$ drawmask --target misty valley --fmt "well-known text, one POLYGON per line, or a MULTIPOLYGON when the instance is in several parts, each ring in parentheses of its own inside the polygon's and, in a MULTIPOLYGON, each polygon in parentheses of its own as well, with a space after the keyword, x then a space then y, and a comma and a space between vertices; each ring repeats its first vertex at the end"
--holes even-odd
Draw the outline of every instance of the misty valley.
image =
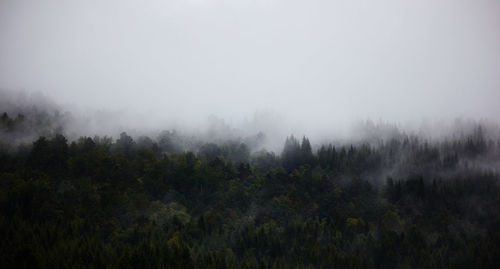
POLYGON ((400 130, 383 137, 371 131, 370 139, 314 144, 306 137, 283 137, 280 153, 257 148, 267 135, 260 133, 241 138, 210 140, 173 130, 160 132, 156 137, 143 136, 133 137, 123 132, 116 139, 106 136, 67 138, 61 120, 62 114, 38 109, 32 109, 16 113, 3 113, 0 120, 0 263, 2 268, 496 268, 500 262, 500 191, 498 170, 500 162, 500 136, 493 129, 476 122, 449 137, 430 139, 400 130))

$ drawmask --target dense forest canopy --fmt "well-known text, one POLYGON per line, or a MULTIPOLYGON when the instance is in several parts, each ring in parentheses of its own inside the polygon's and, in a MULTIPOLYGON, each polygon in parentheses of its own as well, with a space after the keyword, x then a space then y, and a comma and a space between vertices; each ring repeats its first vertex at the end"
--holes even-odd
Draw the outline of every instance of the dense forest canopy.
POLYGON ((500 0, 343 1, 339 0, 113 0, 99 1, 29 0, 0 0, 0 268, 382 268, 500 268, 500 249, 500 0))
POLYGON ((0 125, 1 140, 0 163, 0 229, 3 239, 0 244, 2 268, 92 267, 97 268, 303 268, 398 268, 411 267, 494 268, 499 264, 500 222, 500 191, 498 170, 500 162, 500 138, 486 132, 487 126, 476 124, 469 132, 438 140, 432 140, 398 131, 390 137, 313 145, 307 137, 285 136, 282 152, 255 150, 253 143, 266 136, 262 132, 250 139, 219 140, 207 142, 198 137, 185 136, 174 130, 160 132, 157 137, 139 136, 135 138, 123 131, 117 138, 94 136, 68 140, 57 120, 60 114, 36 113, 1 114, 0 125), (45 127, 44 135, 27 142, 20 142, 14 138, 40 130, 45 127))

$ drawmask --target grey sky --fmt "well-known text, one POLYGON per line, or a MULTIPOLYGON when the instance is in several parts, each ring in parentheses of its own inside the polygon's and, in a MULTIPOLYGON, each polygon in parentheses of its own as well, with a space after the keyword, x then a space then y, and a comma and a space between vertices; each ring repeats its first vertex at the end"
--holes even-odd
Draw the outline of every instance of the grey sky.
POLYGON ((255 111, 273 110, 298 124, 321 125, 365 118, 399 121, 438 118, 442 119, 458 117, 487 118, 498 121, 500 113, 500 0, 419 0, 411 1, 389 0, 344 1, 294 0, 184 0, 144 1, 116 0, 112 1, 0 0, 0 88, 42 91, 60 103, 98 109, 128 110, 158 118, 198 122, 212 114, 234 121, 253 117, 255 111))

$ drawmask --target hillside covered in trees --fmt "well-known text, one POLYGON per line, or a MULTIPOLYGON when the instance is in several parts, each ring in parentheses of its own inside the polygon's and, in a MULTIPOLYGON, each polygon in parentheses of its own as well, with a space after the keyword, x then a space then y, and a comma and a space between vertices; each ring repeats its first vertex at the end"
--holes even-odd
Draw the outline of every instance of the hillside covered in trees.
POLYGON ((0 0, 0 268, 186 268, 190 269, 241 268, 376 268, 500 268, 500 0, 343 1, 339 0, 117 0, 95 1, 33 0, 0 0))
POLYGON ((264 150, 253 151, 251 140, 228 140, 210 142, 184 137, 173 131, 164 131, 157 137, 132 137, 123 132, 118 139, 84 136, 70 142, 52 122, 47 117, 33 118, 21 114, 13 116, 3 112, 1 117, 0 188, 0 262, 1 268, 496 268, 500 262, 500 187, 499 183, 500 139, 485 134, 483 127, 478 125, 470 132, 453 138, 431 141, 418 136, 401 134, 397 136, 361 143, 338 143, 313 146, 307 137, 286 137, 282 152, 276 153, 264 150), (12 143, 13 137, 41 125, 50 127, 46 134, 28 143, 12 143))

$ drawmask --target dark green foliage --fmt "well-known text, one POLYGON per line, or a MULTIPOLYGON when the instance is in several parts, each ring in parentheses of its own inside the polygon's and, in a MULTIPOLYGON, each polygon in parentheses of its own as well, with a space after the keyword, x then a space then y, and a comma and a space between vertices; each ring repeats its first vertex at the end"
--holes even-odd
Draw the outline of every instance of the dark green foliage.
MULTIPOLYGON (((463 163, 488 151, 477 138, 472 142, 438 145, 407 139, 390 141, 375 147, 365 144, 360 145, 322 146, 314 155, 309 141, 305 136, 300 144, 293 136, 287 139, 282 156, 263 151, 250 155, 247 145, 228 141, 224 144, 203 144, 196 153, 181 151, 176 132, 162 133, 158 143, 144 136, 136 141, 124 132, 114 144, 109 138, 83 137, 69 144, 63 135, 38 138, 28 150, 24 147, 0 154, 0 267, 5 268, 401 268, 497 268, 500 255, 500 190, 497 174, 484 170, 458 167, 463 163), (384 183, 377 183, 376 177, 387 169, 393 171, 384 183)), ((489 155, 496 156, 495 147, 490 147, 489 155)), ((10 118, 5 114, 1 120, 7 122, 10 118)))
POLYGON ((315 159, 312 153, 312 149, 309 140, 304 136, 301 144, 293 135, 286 138, 284 148, 281 156, 282 158, 283 167, 288 171, 291 171, 301 165, 315 165, 315 159))

